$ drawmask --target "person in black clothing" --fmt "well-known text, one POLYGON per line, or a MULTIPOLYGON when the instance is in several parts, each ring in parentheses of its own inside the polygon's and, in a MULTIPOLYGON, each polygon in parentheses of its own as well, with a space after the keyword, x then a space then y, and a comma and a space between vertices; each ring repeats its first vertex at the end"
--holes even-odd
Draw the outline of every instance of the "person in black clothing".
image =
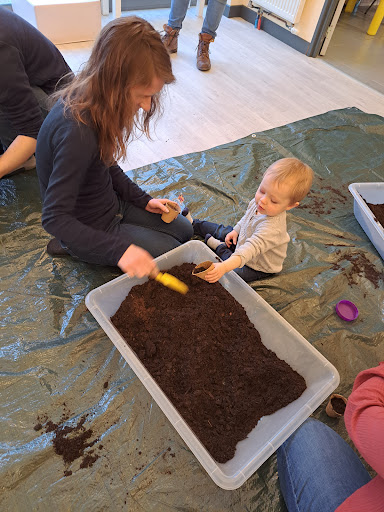
POLYGON ((47 101, 48 95, 55 91, 56 85, 72 79, 72 71, 57 48, 42 34, 25 20, 6 8, 0 6, 0 154, 0 178, 20 168, 30 169, 35 167, 35 160, 34 156, 38 132, 49 109, 47 101))
POLYGON ((48 243, 47 252, 52 255, 67 254, 90 263, 116 266, 133 277, 155 276, 158 271, 153 258, 188 241, 193 233, 191 223, 180 214, 170 225, 161 220, 161 213, 169 211, 165 205, 168 199, 154 199, 130 179, 115 162, 126 157, 128 143, 138 133, 149 135, 149 121, 160 109, 160 93, 164 86, 174 81, 170 58, 157 31, 145 20, 133 16, 113 20, 102 30, 86 65, 70 84, 57 94, 58 100, 45 120, 39 133, 36 152, 37 168, 43 202, 42 225, 55 238, 48 243))

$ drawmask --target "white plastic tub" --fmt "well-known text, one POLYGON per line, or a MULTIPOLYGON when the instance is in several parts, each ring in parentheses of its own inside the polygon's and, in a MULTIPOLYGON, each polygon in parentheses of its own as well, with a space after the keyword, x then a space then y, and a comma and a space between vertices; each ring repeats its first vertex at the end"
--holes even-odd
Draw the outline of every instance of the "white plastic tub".
POLYGON ((364 231, 383 259, 384 259, 384 228, 375 218, 373 213, 367 205, 366 203, 377 204, 384 204, 384 182, 378 182, 376 183, 354 183, 349 185, 349 189, 354 198, 354 215, 364 231))
MULTIPOLYGON (((275 352, 279 358, 284 360, 306 380, 307 388, 301 397, 273 414, 262 418, 246 439, 238 443, 234 458, 224 464, 217 463, 201 443, 113 325, 110 320, 134 285, 144 283, 147 279, 137 279, 121 276, 90 292, 86 298, 86 305, 105 332, 131 367, 193 453, 216 484, 224 489, 230 490, 238 488, 249 478, 331 393, 339 385, 339 376, 337 370, 290 325, 248 285, 234 272, 230 272, 221 278, 220 282, 244 308, 258 331, 265 346, 275 352)), ((166 270, 186 262, 197 264, 206 260, 215 261, 216 255, 201 241, 191 241, 157 258, 157 263, 160 270, 166 270)))

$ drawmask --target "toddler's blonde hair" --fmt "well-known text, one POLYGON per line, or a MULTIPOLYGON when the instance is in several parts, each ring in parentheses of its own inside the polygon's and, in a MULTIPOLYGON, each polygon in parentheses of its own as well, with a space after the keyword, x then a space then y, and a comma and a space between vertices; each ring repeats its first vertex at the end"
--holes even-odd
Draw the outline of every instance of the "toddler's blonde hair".
POLYGON ((301 201, 308 193, 311 187, 313 181, 314 173, 311 167, 296 158, 284 158, 275 162, 264 172, 263 177, 267 175, 273 177, 278 184, 287 181, 291 183, 291 196, 292 204, 301 201))

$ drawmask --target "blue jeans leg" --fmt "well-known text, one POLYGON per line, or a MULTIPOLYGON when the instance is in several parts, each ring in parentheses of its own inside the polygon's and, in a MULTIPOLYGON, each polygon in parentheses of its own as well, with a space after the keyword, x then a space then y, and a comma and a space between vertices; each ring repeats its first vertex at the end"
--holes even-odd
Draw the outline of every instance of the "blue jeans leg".
MULTIPOLYGON (((5 116, 0 109, 0 141, 5 151, 19 134, 5 116)), ((32 87, 33 92, 39 104, 40 108, 43 118, 45 118, 49 112, 48 105, 48 96, 41 88, 37 87, 32 87)))
POLYGON ((146 249, 154 258, 187 242, 193 236, 193 231, 191 223, 183 215, 178 215, 176 219, 168 224, 161 220, 161 215, 148 212, 129 203, 123 204, 123 217, 121 221, 114 229, 118 232, 120 236, 128 235, 134 244, 146 249))
POLYGON ((227 234, 233 230, 233 226, 225 226, 221 224, 217 224, 212 222, 196 219, 194 219, 192 224, 193 228, 194 234, 199 236, 203 238, 209 233, 216 238, 224 242, 227 234))
POLYGON ((353 450, 342 438, 329 427, 317 420, 310 418, 303 423, 285 442, 277 451, 278 473, 281 490, 289 512, 332 512, 355 491, 370 481, 370 476, 353 450))
POLYGON ((171 8, 168 21, 169 26, 175 29, 181 29, 184 19, 186 15, 189 4, 189 0, 172 0, 171 4, 171 8))
MULTIPOLYGON (((120 200, 119 212, 115 216, 111 224, 103 230, 107 233, 118 235, 122 240, 127 239, 127 247, 132 243, 147 250, 153 257, 157 257, 164 253, 181 245, 189 240, 193 234, 192 224, 184 217, 180 214, 172 223, 167 224, 161 220, 161 215, 150 213, 127 202, 120 200)), ((105 265, 110 264, 105 261, 102 253, 90 253, 87 247, 80 249, 76 249, 76 253, 62 244, 62 245, 72 257, 92 264, 105 265)))
MULTIPOLYGON (((220 23, 226 4, 226 0, 208 0, 208 4, 201 32, 210 34, 214 39, 216 36, 216 31, 220 23)), ((172 0, 171 4, 171 8, 168 21, 169 26, 175 29, 182 29, 182 24, 185 18, 189 4, 189 0, 172 0)))
POLYGON ((226 4, 226 0, 208 0, 208 4, 201 32, 209 34, 214 38, 217 36, 216 32, 221 20, 226 4))

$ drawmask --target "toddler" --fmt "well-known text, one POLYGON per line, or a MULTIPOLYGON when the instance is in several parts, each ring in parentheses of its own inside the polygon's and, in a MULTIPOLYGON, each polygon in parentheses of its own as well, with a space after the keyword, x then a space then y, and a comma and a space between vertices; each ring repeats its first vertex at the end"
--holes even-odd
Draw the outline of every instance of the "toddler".
POLYGON ((233 227, 197 219, 193 220, 194 233, 204 238, 206 243, 224 262, 214 263, 214 268, 206 276, 206 280, 211 283, 217 282, 225 273, 233 270, 247 282, 269 277, 281 271, 287 252, 287 248, 290 238, 287 232, 286 221, 286 212, 297 206, 309 191, 313 180, 313 171, 309 166, 295 158, 284 158, 275 162, 265 171, 261 183, 241 220, 233 227))

